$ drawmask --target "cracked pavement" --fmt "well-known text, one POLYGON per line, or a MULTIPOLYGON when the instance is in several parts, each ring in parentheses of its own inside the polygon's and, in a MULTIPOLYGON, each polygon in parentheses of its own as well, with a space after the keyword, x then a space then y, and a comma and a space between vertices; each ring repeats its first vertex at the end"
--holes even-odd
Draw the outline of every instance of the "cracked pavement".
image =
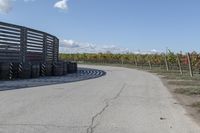
POLYGON ((131 69, 123 68, 99 66, 83 66, 98 69, 104 70, 108 73, 104 76, 99 78, 77 82, 43 86, 26 89, 26 88, 17 90, 3 91, 0 92, 0 133, 162 133, 200 133, 200 127, 191 119, 181 105, 173 103, 177 103, 177 102, 168 91, 166 87, 162 83, 159 78, 149 73, 131 69))

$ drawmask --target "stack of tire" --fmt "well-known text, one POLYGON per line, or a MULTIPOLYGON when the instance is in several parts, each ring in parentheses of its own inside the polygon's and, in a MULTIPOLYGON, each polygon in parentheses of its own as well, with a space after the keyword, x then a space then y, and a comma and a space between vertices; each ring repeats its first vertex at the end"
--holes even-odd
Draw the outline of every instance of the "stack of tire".
POLYGON ((66 61, 64 61, 63 66, 63 75, 67 75, 68 73, 68 62, 66 61))
POLYGON ((6 62, 0 63, 0 79, 5 80, 21 79, 37 78, 41 76, 60 76, 78 72, 77 71, 77 63, 73 62, 63 61, 58 61, 60 62, 50 63, 23 63, 15 62, 17 63, 11 62, 6 62))
POLYGON ((36 78, 40 77, 40 64, 36 63, 33 63, 31 66, 31 78, 36 78))
POLYGON ((53 68, 53 74, 54 76, 58 76, 70 74, 78 72, 77 71, 77 63, 75 62, 63 61, 65 62, 59 61, 61 62, 54 63, 53 68))
POLYGON ((52 75, 53 70, 53 66, 52 63, 41 63, 40 66, 40 75, 43 76, 52 76, 53 74, 52 75))
POLYGON ((17 76, 21 79, 26 79, 31 78, 32 74, 32 70, 31 72, 32 68, 32 67, 31 63, 20 63, 18 68, 18 72, 19 76, 17 76))
POLYGON ((33 78, 35 77, 39 77, 37 73, 37 71, 39 70, 35 69, 35 65, 33 68, 32 65, 30 63, 22 64, 23 63, 11 62, 9 63, 7 62, 3 63, 0 63, 0 79, 7 80, 11 80, 20 78, 21 79, 27 79, 33 77, 33 78))
POLYGON ((78 70, 78 66, 76 62, 73 62, 74 66, 74 72, 75 74, 78 70))
POLYGON ((64 67, 64 62, 55 62, 57 63, 53 63, 53 76, 62 76, 63 75, 64 67))
POLYGON ((68 68, 67 69, 68 73, 76 73, 77 71, 77 63, 73 62, 68 62, 67 65, 68 68))
POLYGON ((17 79, 18 75, 18 67, 19 63, 10 63, 4 62, 6 63, 0 63, 0 79, 4 80, 8 80, 17 79))

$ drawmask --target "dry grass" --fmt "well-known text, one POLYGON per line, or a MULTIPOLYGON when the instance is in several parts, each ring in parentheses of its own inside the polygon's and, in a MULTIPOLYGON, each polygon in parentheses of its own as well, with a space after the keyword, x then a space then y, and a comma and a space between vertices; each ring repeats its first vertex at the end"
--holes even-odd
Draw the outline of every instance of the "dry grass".
POLYGON ((169 79, 180 80, 200 80, 200 74, 196 73, 195 72, 193 77, 190 77, 189 73, 187 72, 189 71, 183 71, 183 72, 182 76, 178 70, 173 70, 167 71, 163 69, 157 69, 159 68, 155 69, 154 67, 154 69, 149 71, 149 72, 156 73, 156 74, 164 76, 165 79, 169 79))
POLYGON ((175 89, 174 93, 175 92, 176 93, 188 95, 200 95, 200 87, 189 87, 187 88, 179 88, 175 89))
POLYGON ((195 102, 197 103, 194 103, 190 106, 192 107, 200 109, 200 102, 195 102))
POLYGON ((168 84, 172 85, 181 86, 200 86, 200 82, 192 80, 177 80, 173 81, 168 81, 168 84))

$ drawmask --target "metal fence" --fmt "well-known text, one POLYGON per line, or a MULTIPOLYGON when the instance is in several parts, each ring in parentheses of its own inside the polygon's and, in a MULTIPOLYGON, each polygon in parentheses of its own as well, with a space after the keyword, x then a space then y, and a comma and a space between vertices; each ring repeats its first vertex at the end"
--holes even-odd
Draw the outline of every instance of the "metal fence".
POLYGON ((77 70, 77 65, 75 62, 59 61, 58 57, 59 53, 59 39, 56 37, 47 33, 33 29, 21 26, 0 22, 0 79, 15 79, 22 78, 20 79, 29 78, 35 78, 41 76, 56 76, 65 75, 68 73, 75 73, 77 70))
POLYGON ((0 62, 19 62, 23 63, 32 62, 42 62, 51 63, 56 62, 58 61, 59 45, 59 39, 56 37, 47 33, 33 29, 21 26, 0 22, 0 62))

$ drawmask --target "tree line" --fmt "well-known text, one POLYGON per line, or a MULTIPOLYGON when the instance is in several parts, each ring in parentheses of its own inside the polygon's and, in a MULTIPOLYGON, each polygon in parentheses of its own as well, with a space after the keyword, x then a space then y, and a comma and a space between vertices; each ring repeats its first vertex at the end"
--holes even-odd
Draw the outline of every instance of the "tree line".
POLYGON ((89 63, 99 63, 106 64, 104 63, 117 64, 131 64, 137 66, 147 66, 150 68, 154 67, 155 66, 162 68, 166 68, 167 70, 174 69, 188 69, 199 70, 200 68, 200 54, 196 52, 188 53, 183 53, 185 54, 179 53, 175 53, 168 50, 167 53, 144 54, 135 54, 131 53, 123 54, 101 53, 93 53, 73 54, 60 54, 60 59, 63 60, 67 60, 80 62, 89 63))

